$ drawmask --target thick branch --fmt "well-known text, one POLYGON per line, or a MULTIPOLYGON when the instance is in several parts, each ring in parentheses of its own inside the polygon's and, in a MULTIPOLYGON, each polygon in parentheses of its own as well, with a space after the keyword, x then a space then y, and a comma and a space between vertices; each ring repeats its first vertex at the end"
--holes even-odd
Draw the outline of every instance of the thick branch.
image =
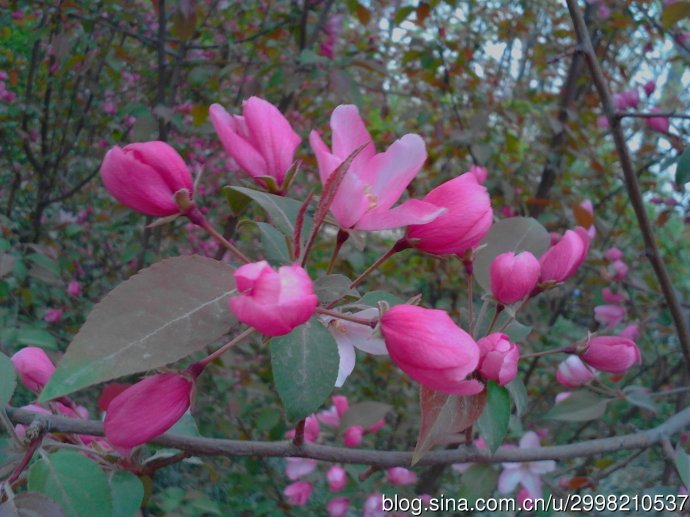
POLYGON ((674 321, 685 360, 686 367, 690 372, 690 333, 682 310, 673 288, 671 280, 655 241, 651 224, 647 216, 640 188, 621 126, 621 120, 616 112, 614 103, 605 78, 593 48, 585 22, 576 0, 566 0, 573 23, 581 51, 585 58, 595 86, 601 100, 604 112, 607 118, 624 175, 625 185, 642 234, 646 249, 646 253, 650 261, 674 321))
MULTIPOLYGON (((197 455, 208 456, 303 457, 332 462, 373 465, 379 467, 410 466, 413 452, 368 450, 344 448, 307 443, 297 447, 290 441, 269 442, 232 440, 174 435, 169 433, 152 440, 152 444, 175 448, 197 455)), ((486 449, 462 448, 451 451, 433 451, 425 455, 419 464, 434 465, 467 462, 490 463, 536 461, 550 459, 557 460, 596 455, 622 450, 646 448, 659 443, 690 425, 690 406, 657 427, 631 434, 562 445, 527 449, 516 448, 499 450, 492 457, 486 449)), ((37 415, 21 409, 7 408, 8 415, 13 423, 30 424, 36 417, 47 420, 50 432, 62 432, 95 435, 103 435, 103 423, 96 421, 79 420, 60 416, 37 415)))

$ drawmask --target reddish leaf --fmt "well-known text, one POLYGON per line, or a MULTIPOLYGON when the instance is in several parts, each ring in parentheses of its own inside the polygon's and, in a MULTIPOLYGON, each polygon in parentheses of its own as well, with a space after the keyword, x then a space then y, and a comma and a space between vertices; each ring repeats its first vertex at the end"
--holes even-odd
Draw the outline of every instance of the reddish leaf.
POLYGON ((594 216, 588 211, 577 203, 573 203, 572 208, 573 212, 577 225, 584 227, 586 229, 590 228, 594 222, 594 216))

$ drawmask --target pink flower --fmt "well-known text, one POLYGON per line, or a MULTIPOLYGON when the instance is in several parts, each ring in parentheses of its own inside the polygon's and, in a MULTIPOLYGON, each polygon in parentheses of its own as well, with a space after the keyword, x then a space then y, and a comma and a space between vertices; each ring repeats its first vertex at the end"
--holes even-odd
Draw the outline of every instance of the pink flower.
POLYGON ((627 264, 621 260, 616 260, 612 265, 614 272, 614 280, 620 281, 624 279, 627 275, 629 271, 629 268, 627 264))
POLYGON ((350 504, 348 498, 342 497, 344 498, 336 498, 332 499, 328 502, 326 507, 329 517, 345 517, 348 511, 350 504))
POLYGON ((553 245, 540 259, 541 270, 540 279, 543 282, 563 282, 573 275, 584 261, 587 255, 590 243, 586 230, 578 226, 575 230, 567 230, 564 235, 557 244, 553 245))
POLYGON ((287 476, 292 482, 307 475, 316 469, 317 465, 317 461, 313 459, 296 457, 288 457, 286 460, 287 464, 285 470, 287 476))
POLYGON ((622 251, 619 248, 615 247, 611 247, 613 248, 609 248, 604 254, 604 257, 609 261, 613 262, 622 259, 624 255, 622 251))
POLYGON ((333 465, 328 469, 326 476, 328 483, 329 489, 333 492, 338 492, 342 490, 346 486, 347 482, 347 472, 341 467, 337 465, 333 465))
POLYGON ((190 172, 180 155, 167 143, 158 141, 130 144, 122 148, 114 147, 106 154, 100 169, 101 177, 105 186, 117 201, 143 214, 155 217, 162 217, 174 215, 183 211, 176 200, 176 193, 182 193, 190 203, 193 196, 193 180, 190 172))
POLYGON ((611 373, 622 374, 635 364, 641 363, 641 355, 637 346, 632 340, 619 336, 597 336, 590 339, 586 349, 580 356, 583 361, 595 369, 611 373))
POLYGON ((640 101, 638 92, 636 88, 622 92, 613 96, 614 103, 617 110, 621 111, 630 108, 637 108, 640 101))
POLYGON ((361 426, 349 426, 343 434, 343 442, 346 447, 353 448, 359 446, 361 443, 363 438, 364 430, 361 426))
POLYGON ((503 386, 511 382, 517 376, 518 364, 520 352, 518 347, 510 341, 507 335, 496 332, 478 340, 477 344, 480 350, 480 359, 478 369, 479 373, 486 379, 496 381, 499 385, 503 386))
MULTIPOLYGON (((310 415, 305 419, 304 436, 304 440, 307 442, 316 442, 320 433, 320 427, 318 419, 315 415, 310 415)), ((295 437, 295 430, 293 429, 286 433, 286 436, 291 439, 295 437)))
POLYGON ((349 403, 347 397, 342 395, 334 395, 331 399, 337 412, 338 416, 342 418, 342 417, 349 409, 349 403))
POLYGON ((624 320, 627 313, 626 308, 618 305, 599 305, 594 308, 594 320, 605 326, 607 330, 616 326, 624 320))
MULTIPOLYGON (((526 489, 530 497, 534 499, 542 497, 542 488, 541 475, 554 471, 556 467, 556 462, 552 460, 517 463, 502 463, 503 470, 498 479, 498 491, 503 494, 511 493, 519 484, 526 489)), ((528 431, 520 440, 519 448, 524 449, 539 448, 540 444, 538 435, 532 431, 528 431)))
POLYGON ((363 517, 385 517, 389 513, 383 510, 383 503, 382 494, 378 493, 373 493, 368 496, 365 501, 363 507, 363 517))
MULTIPOLYGON (((668 117, 650 117, 646 119, 645 123, 647 127, 655 131, 665 134, 669 132, 670 123, 668 117)), ((661 111, 660 109, 655 107, 650 110, 650 112, 657 112, 661 111)))
POLYGON ((479 184, 484 184, 488 176, 488 170, 484 167, 476 165, 472 165, 468 172, 474 175, 476 179, 479 184))
POLYGON ((620 293, 614 293, 607 287, 602 290, 602 297, 604 301, 608 304, 619 304, 625 301, 625 296, 620 293))
POLYGON ((271 177, 275 180, 279 193, 283 191, 286 174, 293 162, 295 150, 299 146, 301 139, 294 131, 287 120, 274 105, 258 97, 251 97, 243 103, 243 115, 230 116, 220 104, 213 104, 209 110, 211 121, 228 155, 232 157, 241 169, 253 178, 255 182, 263 187, 268 187, 262 178, 271 177))
POLYGON ((170 429, 190 407, 190 400, 194 382, 188 377, 175 372, 169 372, 148 377, 125 390, 113 399, 108 406, 104 423, 105 435, 113 445, 124 452, 136 446, 144 443, 170 429))
POLYGON ((296 506, 303 506, 307 504, 313 490, 313 487, 311 483, 303 481, 297 481, 290 484, 284 489, 283 493, 288 499, 288 504, 296 506))
POLYGON ((638 337, 639 333, 639 326, 636 322, 626 326, 617 336, 623 337, 629 339, 633 341, 638 337))
POLYGON ((51 308, 46 310, 43 318, 46 322, 51 323, 56 323, 60 321, 64 313, 63 309, 55 308, 51 308))
POLYGON ((479 183, 475 174, 465 173, 436 187, 424 197, 424 201, 447 209, 445 213, 428 224, 412 225, 408 227, 406 236, 413 246, 428 253, 440 255, 456 254, 461 256, 467 250, 475 247, 488 232, 492 224, 493 216, 490 199, 486 188, 479 183))
POLYGON ((30 390, 38 394, 48 382, 55 370, 53 363, 42 348, 34 347, 25 347, 14 354, 11 359, 15 369, 19 375, 22 384, 30 390))
POLYGON ((417 382, 430 388, 452 394, 472 395, 478 393, 483 389, 483 385, 476 380, 469 380, 465 378, 478 367, 480 353, 479 348, 470 335, 455 324, 445 311, 437 310, 402 304, 393 307, 384 314, 380 323, 381 331, 391 358, 404 372, 417 382))
POLYGON ((654 80, 649 80, 644 84, 643 88, 645 92, 645 93, 648 97, 652 95, 656 89, 656 85, 654 80))
POLYGON ((318 302, 311 280, 305 270, 297 264, 280 267, 277 273, 265 260, 244 265, 237 269, 234 274, 237 289, 240 294, 229 299, 230 309, 241 322, 251 326, 268 336, 280 336, 288 334, 296 327, 306 322, 313 314, 318 302))
POLYGON ((521 300, 533 290, 539 278, 540 272, 540 263, 530 252, 525 251, 518 254, 509 252, 498 255, 492 262, 490 268, 490 275, 491 291, 493 295, 501 304, 508 305, 521 300))
POLYGON ((586 384, 594 378, 594 372, 584 364, 580 358, 576 355, 569 355, 566 359, 559 364, 556 374, 556 380, 562 385, 569 388, 574 388, 586 384))
POLYGON ((68 295, 74 297, 80 297, 82 293, 81 283, 76 280, 71 280, 68 284, 67 291, 68 295))
POLYGON ((605 129, 609 128, 609 124, 607 116, 603 115, 602 115, 598 117, 597 118, 597 127, 604 129, 605 129))
POLYGON ((387 470, 387 481, 392 484, 401 485, 412 485, 416 484, 417 480, 417 475, 412 471, 408 469, 401 467, 394 467, 387 470))
POLYGON ((359 114, 357 107, 353 105, 340 105, 333 111, 330 122, 333 136, 332 150, 328 149, 317 131, 311 131, 310 143, 317 159, 321 181, 325 185, 329 177, 345 160, 348 156, 362 145, 367 145, 352 162, 336 194, 330 209, 340 228, 354 228, 362 230, 380 230, 430 222, 444 212, 441 208, 430 203, 414 199, 406 201, 397 207, 392 208, 422 167, 427 157, 424 141, 417 134, 407 134, 395 142, 383 153, 376 154, 374 144, 359 114))

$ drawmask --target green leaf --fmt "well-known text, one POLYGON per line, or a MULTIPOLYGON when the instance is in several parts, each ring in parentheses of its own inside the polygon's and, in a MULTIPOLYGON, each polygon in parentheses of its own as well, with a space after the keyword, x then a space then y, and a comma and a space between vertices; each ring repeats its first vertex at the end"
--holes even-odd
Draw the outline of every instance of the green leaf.
POLYGON ((421 415, 420 428, 412 460, 412 465, 418 462, 428 450, 437 444, 446 443, 448 439, 461 432, 476 422, 485 406, 486 400, 486 391, 473 396, 450 395, 421 386, 420 391, 420 409, 421 415))
POLYGON ((381 291, 370 291, 363 296, 357 303, 369 306, 376 307, 379 301, 383 301, 387 302, 391 306, 393 306, 404 303, 404 301, 394 295, 387 292, 381 291))
POLYGON ((23 492, 11 499, 0 505, 0 517, 65 517, 65 514, 58 504, 45 495, 37 492, 23 492))
POLYGON ((690 458, 683 448, 680 442, 677 445, 675 455, 675 462, 676 468, 682 483, 687 488, 690 484, 690 458))
POLYGON ((227 202, 231 212, 234 217, 239 217, 246 208, 251 202, 252 198, 229 187, 224 187, 223 191, 226 197, 227 202))
POLYGON ((17 330, 15 338, 17 343, 26 346, 34 346, 49 350, 57 351, 58 348, 56 340, 52 334, 48 331, 43 329, 29 328, 22 328, 17 330))
POLYGON ((636 406, 644 408, 654 413, 658 413, 658 406, 650 394, 648 389, 640 386, 627 386, 622 390, 625 394, 626 401, 636 406))
MULTIPOLYGON (((681 189, 684 185, 684 184, 690 181, 690 145, 684 151, 680 157, 676 167, 675 182, 681 189)), ((671 5, 677 5, 676 3, 671 5)))
POLYGON ((515 405, 518 418, 521 417, 527 407, 527 391, 523 381, 517 376, 514 380, 505 386, 509 393, 515 405))
POLYGON ((352 426, 359 426, 366 430, 372 427, 378 422, 392 409, 392 405, 376 401, 364 401, 351 405, 343 416, 340 423, 340 429, 343 431, 352 426))
POLYGON ((337 378, 339 362, 339 356, 336 343, 330 332, 314 318, 293 330, 290 334, 272 339, 270 345, 272 369, 275 384, 289 419, 299 420, 313 413, 331 393, 337 378))
POLYGON ((313 282, 315 294, 317 295, 320 304, 329 304, 346 296, 358 296, 358 292, 354 289, 350 289, 351 280, 345 276, 340 274, 334 274, 321 277, 313 282))
POLYGON ((606 411, 607 404, 614 399, 603 399, 588 391, 577 391, 564 400, 554 406, 543 418, 565 421, 578 422, 593 420, 600 418, 606 411))
POLYGON ((288 247, 285 235, 279 232, 276 228, 269 224, 261 222, 255 222, 261 234, 261 243, 268 260, 272 265, 281 265, 293 263, 288 247))
POLYGON ((201 436, 196 422, 192 414, 187 411, 174 426, 168 431, 172 434, 194 437, 201 436))
POLYGON ((690 17, 690 2, 686 1, 681 1, 665 6, 661 17, 662 25, 667 28, 670 27, 683 18, 690 17))
POLYGON ((468 504, 473 506, 479 498, 487 499, 492 495, 496 487, 499 474, 498 470, 492 466, 487 464, 474 464, 462 474, 458 490, 457 497, 467 500, 468 504))
POLYGON ((502 253, 528 251, 538 257, 548 249, 550 242, 548 231, 535 219, 526 217, 512 217, 498 222, 492 226, 489 232, 481 242, 474 261, 474 274, 478 283, 485 291, 490 292, 490 276, 489 271, 491 263, 495 257, 502 253))
POLYGON ((45 401, 68 394, 79 389, 119 377, 160 367, 181 359, 203 348, 223 335, 236 323, 228 307, 227 301, 234 286, 233 268, 219 261, 199 256, 180 256, 161 261, 135 275, 115 288, 94 308, 70 345, 39 399, 45 401))
POLYGON ((0 410, 2 410, 9 402, 16 388, 16 374, 12 361, 4 354, 0 353, 0 410))
POLYGON ((28 477, 28 490, 43 493, 59 504, 68 517, 111 517, 113 509, 111 491, 106 475, 97 464, 80 453, 62 450, 45 456, 31 467, 28 477))
POLYGON ((393 21, 394 25, 398 25, 404 21, 416 8, 413 6, 405 6, 396 10, 393 21))
POLYGON ((493 381, 487 382, 487 403, 478 421, 478 427, 480 432, 492 454, 498 449, 503 442, 507 433, 510 414, 510 397, 507 389, 498 385, 493 381))
POLYGON ((112 496, 113 506, 112 517, 130 517, 135 516, 143 501, 144 495, 144 487, 140 479, 132 473, 127 471, 118 471, 113 473, 110 479, 110 485, 112 496))

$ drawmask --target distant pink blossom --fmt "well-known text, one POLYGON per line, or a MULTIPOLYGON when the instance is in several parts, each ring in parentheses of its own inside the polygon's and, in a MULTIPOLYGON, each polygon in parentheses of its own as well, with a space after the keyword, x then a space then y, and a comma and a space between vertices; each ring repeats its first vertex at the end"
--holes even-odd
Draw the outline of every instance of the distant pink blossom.
POLYGON ((638 336, 640 331, 638 323, 633 323, 626 326, 618 335, 625 338, 635 341, 638 336))
POLYGON ((303 481, 297 481, 288 485, 283 491, 284 495, 288 498, 287 503, 294 506, 302 506, 306 505, 313 491, 313 486, 311 483, 303 481))
POLYGON ((64 312, 62 309, 56 308, 50 308, 45 311, 43 318, 45 322, 52 323, 57 323, 62 319, 64 312))
POLYGON ((288 457, 286 460, 286 466, 285 471, 288 478, 292 481, 298 480, 298 479, 307 475, 315 470, 317 466, 317 461, 309 458, 293 457, 288 457))
MULTIPOLYGON (((503 494, 511 493, 519 484, 529 493, 530 498, 534 499, 542 497, 542 485, 541 476, 555 470, 556 468, 556 462, 552 460, 517 463, 502 463, 503 470, 498 479, 498 491, 503 494)), ((540 443, 538 435, 534 431, 529 431, 520 439, 519 448, 524 449, 531 449, 540 447, 540 443)))
POLYGON ((627 312, 624 307, 617 305, 599 305, 594 308, 594 320, 605 326, 606 329, 610 329, 616 326, 625 319, 627 312))
POLYGON ((387 470, 387 476, 386 478, 389 483, 399 485, 412 485, 416 484, 417 480, 417 475, 412 471, 403 467, 394 467, 387 470))
POLYGON ((349 499, 345 497, 330 499, 326 506, 329 517, 345 517, 349 509, 350 505, 349 499))
POLYGON ((352 426, 347 428, 343 434, 343 442, 346 447, 354 448, 360 445, 362 441, 364 433, 364 429, 360 426, 352 426))
POLYGON ((76 280, 71 280, 68 284, 67 291, 68 295, 74 297, 80 297, 82 293, 82 288, 80 283, 76 280))
POLYGON ((341 466, 337 465, 333 465, 328 469, 326 476, 330 492, 338 492, 344 489, 347 483, 347 472, 341 466))

